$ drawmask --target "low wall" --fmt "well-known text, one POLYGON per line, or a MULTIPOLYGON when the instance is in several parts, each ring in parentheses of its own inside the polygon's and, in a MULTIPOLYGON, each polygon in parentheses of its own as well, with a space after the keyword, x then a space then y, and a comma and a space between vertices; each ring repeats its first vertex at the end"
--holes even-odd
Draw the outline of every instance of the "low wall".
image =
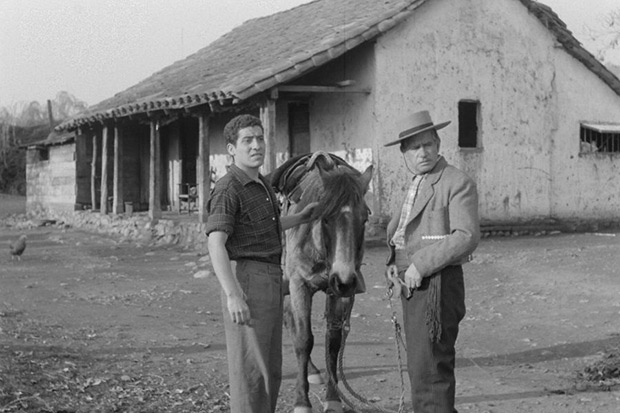
POLYGON ((163 218, 154 223, 149 218, 147 213, 135 213, 131 215, 102 215, 97 212, 83 211, 60 212, 40 211, 38 213, 30 214, 26 217, 14 217, 12 222, 8 221, 4 223, 17 228, 23 228, 41 226, 49 224, 66 225, 88 231, 116 236, 121 240, 158 245, 177 245, 197 251, 207 251, 207 238, 205 234, 206 225, 198 222, 188 221, 178 221, 163 218))

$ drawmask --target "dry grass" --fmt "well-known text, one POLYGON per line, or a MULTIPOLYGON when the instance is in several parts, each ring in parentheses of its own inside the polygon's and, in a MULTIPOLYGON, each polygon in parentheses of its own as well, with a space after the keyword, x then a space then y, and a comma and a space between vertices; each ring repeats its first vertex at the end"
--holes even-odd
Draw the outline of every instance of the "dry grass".
POLYGON ((100 347, 94 330, 70 330, 58 325, 50 325, 38 319, 30 318, 28 312, 15 309, 4 303, 0 303, 0 391, 0 413, 111 413, 115 412, 140 413, 217 413, 229 411, 228 387, 220 374, 202 370, 200 362, 189 362, 182 349, 166 354, 158 353, 158 347, 144 352, 134 352, 129 345, 125 349, 100 347))

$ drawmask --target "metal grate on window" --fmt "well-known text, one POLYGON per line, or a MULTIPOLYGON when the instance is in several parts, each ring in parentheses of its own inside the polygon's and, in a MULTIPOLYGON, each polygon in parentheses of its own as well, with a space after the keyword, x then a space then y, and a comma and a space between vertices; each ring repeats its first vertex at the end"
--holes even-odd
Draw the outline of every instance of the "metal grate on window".
POLYGON ((620 153, 620 124, 585 123, 581 123, 580 128, 580 154, 595 153, 620 153))

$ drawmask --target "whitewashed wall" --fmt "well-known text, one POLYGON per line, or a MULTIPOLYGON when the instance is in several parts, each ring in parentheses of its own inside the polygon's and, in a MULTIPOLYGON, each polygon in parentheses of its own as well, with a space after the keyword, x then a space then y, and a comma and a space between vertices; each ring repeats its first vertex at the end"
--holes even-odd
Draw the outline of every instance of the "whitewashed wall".
MULTIPOLYGON (((481 218, 493 221, 511 221, 553 216, 564 217, 587 214, 599 219, 602 211, 616 209, 602 203, 585 208, 579 197, 568 193, 587 189, 596 177, 592 166, 577 156, 579 141, 578 121, 583 119, 618 120, 619 98, 579 62, 560 49, 549 31, 517 0, 439 0, 425 3, 405 22, 378 39, 375 49, 376 59, 375 108, 377 128, 392 138, 398 134, 397 121, 408 113, 428 108, 436 122, 451 120, 452 124, 441 131, 441 152, 449 162, 469 173, 479 185, 481 218), (465 99, 476 100, 481 102, 480 150, 459 150, 457 142, 458 120, 458 102, 465 99), (582 175, 578 188, 567 183, 570 175, 582 175)), ((406 173, 397 147, 383 148, 379 144, 377 156, 380 160, 382 212, 387 213, 402 197, 406 183, 402 178, 406 173)), ((610 161, 605 170, 611 173, 618 160, 610 161)), ((385 136, 377 136, 378 141, 386 142, 385 136)))
POLYGON ((311 151, 323 150, 339 156, 361 172, 372 165, 375 171, 365 200, 373 211, 379 210, 379 199, 376 190, 378 161, 375 157, 376 151, 377 124, 374 117, 374 107, 375 101, 373 97, 374 69, 374 53, 372 43, 362 46, 348 53, 346 57, 337 59, 317 74, 318 79, 311 79, 310 84, 333 84, 345 80, 353 80, 357 89, 368 89, 372 93, 337 93, 315 94, 309 102, 311 151))
POLYGON ((620 124, 620 98, 592 73, 568 55, 556 52, 556 84, 559 92, 556 130, 552 131, 553 149, 551 160, 551 170, 554 178, 552 184, 552 210, 555 216, 572 218, 593 217, 604 219, 619 219, 620 213, 620 153, 615 155, 596 153, 579 155, 579 133, 581 121, 598 122, 615 122, 620 124))
POLYGON ((75 143, 48 147, 49 155, 49 160, 37 161, 36 150, 29 149, 28 160, 26 167, 27 191, 27 211, 31 212, 38 211, 74 211, 76 196, 76 178, 75 143))

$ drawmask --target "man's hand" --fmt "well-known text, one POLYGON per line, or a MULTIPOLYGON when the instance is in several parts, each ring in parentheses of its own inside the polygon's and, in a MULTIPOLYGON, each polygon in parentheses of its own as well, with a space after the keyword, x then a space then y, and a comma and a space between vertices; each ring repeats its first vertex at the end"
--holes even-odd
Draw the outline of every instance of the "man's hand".
MULTIPOLYGON (((398 297, 403 293, 403 289, 404 283, 398 276, 398 270, 396 265, 389 265, 386 269, 385 275, 388 288, 392 289, 392 294, 398 297)), ((409 295, 406 297, 409 298, 409 295)))
POLYGON ((312 217, 313 212, 315 208, 319 203, 317 202, 311 202, 304 207, 302 211, 291 215, 285 215, 280 218, 281 224, 283 230, 287 230, 310 221, 312 217))
POLYGON ((404 278, 405 285, 409 290, 412 295, 413 290, 420 287, 422 283, 423 278, 413 263, 407 268, 404 278))
POLYGON ((305 222, 309 221, 311 217, 314 210, 319 203, 317 202, 311 202, 304 207, 302 211, 298 214, 301 221, 305 222))
POLYGON ((243 297, 234 296, 230 296, 227 300, 227 305, 230 316, 233 322, 241 325, 250 324, 251 317, 248 305, 243 297))

